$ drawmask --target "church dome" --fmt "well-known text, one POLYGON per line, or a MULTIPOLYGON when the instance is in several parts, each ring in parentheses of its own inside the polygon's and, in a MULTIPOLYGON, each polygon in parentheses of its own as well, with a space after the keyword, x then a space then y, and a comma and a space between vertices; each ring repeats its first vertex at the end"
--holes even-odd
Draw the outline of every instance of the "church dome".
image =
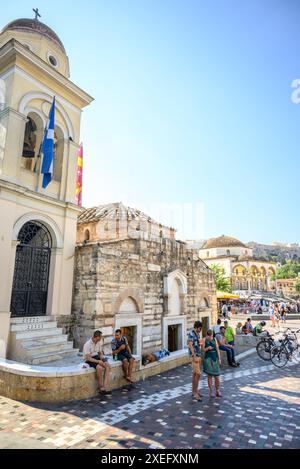
POLYGON ((55 43, 61 50, 65 55, 66 53, 64 46, 62 42, 54 31, 49 27, 40 21, 35 19, 22 18, 13 21, 9 23, 2 29, 1 34, 8 31, 16 31, 20 32, 37 34, 41 35, 45 37, 49 40, 55 43))
POLYGON ((214 238, 212 238, 207 241, 206 241, 202 247, 202 249, 222 248, 233 247, 241 247, 246 248, 245 244, 235 238, 223 235, 222 236, 214 238))
POLYGON ((148 221, 154 223, 156 223, 152 218, 139 210, 126 206, 120 202, 118 203, 113 203, 102 205, 95 207, 85 209, 78 217, 78 224, 98 221, 102 219, 110 219, 129 220, 148 221))

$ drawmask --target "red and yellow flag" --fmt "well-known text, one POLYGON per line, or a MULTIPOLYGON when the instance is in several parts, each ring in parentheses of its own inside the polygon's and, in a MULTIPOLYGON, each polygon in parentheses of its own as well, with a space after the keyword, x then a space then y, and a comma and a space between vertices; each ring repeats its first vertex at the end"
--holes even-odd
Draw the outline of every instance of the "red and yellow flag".
POLYGON ((76 183, 76 201, 77 205, 82 206, 82 182, 83 162, 83 145, 81 144, 78 152, 77 163, 76 183))

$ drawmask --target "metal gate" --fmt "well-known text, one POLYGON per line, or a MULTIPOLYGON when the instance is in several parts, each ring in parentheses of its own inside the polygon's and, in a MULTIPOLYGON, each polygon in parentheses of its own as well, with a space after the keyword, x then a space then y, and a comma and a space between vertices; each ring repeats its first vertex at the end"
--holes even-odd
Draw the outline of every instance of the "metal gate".
POLYGON ((42 223, 32 221, 25 224, 20 231, 18 237, 19 243, 16 250, 16 254, 11 303, 11 311, 12 317, 41 316, 46 314, 49 273, 52 242, 51 236, 48 230, 42 223))

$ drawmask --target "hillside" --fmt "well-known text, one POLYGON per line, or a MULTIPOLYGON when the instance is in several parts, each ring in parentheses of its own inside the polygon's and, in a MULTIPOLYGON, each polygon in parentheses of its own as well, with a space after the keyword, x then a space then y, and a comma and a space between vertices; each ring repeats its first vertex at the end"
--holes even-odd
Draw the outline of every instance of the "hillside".
POLYGON ((282 263, 286 260, 294 260, 300 263, 300 247, 293 247, 279 246, 267 245, 254 242, 250 242, 245 245, 253 249, 253 253, 254 257, 261 259, 268 260, 272 260, 276 262, 282 263))

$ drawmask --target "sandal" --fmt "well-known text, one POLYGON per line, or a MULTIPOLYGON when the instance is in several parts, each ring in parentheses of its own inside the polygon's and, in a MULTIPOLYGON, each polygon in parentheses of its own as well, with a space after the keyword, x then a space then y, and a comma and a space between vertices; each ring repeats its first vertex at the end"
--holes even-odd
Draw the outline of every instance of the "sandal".
POLYGON ((200 395, 196 395, 195 397, 193 394, 193 400, 195 400, 199 402, 202 402, 202 399, 200 395))
POLYGON ((216 394, 216 397, 221 398, 222 397, 222 393, 221 395, 218 391, 216 394))

